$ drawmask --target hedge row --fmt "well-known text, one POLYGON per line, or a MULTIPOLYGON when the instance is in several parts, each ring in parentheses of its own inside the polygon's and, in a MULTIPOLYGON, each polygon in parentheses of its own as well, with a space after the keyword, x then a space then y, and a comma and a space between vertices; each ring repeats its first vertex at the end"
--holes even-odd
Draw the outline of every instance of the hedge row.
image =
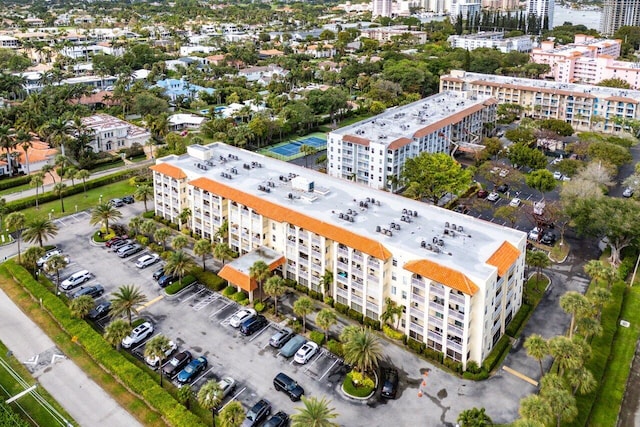
POLYGON ((93 328, 83 320, 73 317, 65 303, 36 281, 26 270, 11 260, 2 265, 1 269, 6 269, 17 282, 36 300, 40 300, 43 308, 56 320, 59 325, 68 335, 77 337, 79 343, 96 363, 113 376, 133 393, 139 396, 152 408, 158 411, 166 421, 173 426, 184 427, 204 425, 200 419, 181 405, 151 377, 144 371, 129 361, 104 340, 93 328))
POLYGON ((32 177, 29 175, 20 176, 13 178, 9 178, 0 180, 0 190, 3 190, 30 183, 32 177))
POLYGON ((223 290, 227 286, 227 282, 223 279, 214 273, 209 271, 202 271, 198 269, 192 273, 196 278, 198 282, 204 285, 208 288, 214 291, 219 292, 223 290))
MULTIPOLYGON (((122 171, 106 176, 91 180, 86 182, 86 186, 87 190, 107 185, 127 179, 137 174, 137 169, 122 171)), ((36 205, 36 196, 34 195, 7 203, 7 212, 19 211, 36 205)), ((48 191, 38 196, 37 200, 40 204, 60 199, 59 196, 52 191, 48 191)), ((84 186, 80 183, 73 186, 65 188, 63 192, 63 197, 78 194, 84 192, 84 186)))
POLYGON ((180 281, 174 283, 166 287, 165 292, 168 295, 173 295, 184 289, 192 284, 196 282, 196 278, 192 275, 187 275, 180 281))

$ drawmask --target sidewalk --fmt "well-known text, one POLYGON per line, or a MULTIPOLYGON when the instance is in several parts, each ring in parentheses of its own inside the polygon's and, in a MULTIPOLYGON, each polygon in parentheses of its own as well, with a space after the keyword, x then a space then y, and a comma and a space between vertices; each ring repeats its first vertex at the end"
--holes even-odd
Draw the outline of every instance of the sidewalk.
POLYGON ((25 365, 42 386, 60 403, 79 425, 84 426, 106 425, 111 426, 142 426, 139 422, 127 412, 100 387, 92 380, 72 361, 63 356, 52 340, 11 301, 4 292, 0 290, 0 339, 11 351, 14 357, 25 365))

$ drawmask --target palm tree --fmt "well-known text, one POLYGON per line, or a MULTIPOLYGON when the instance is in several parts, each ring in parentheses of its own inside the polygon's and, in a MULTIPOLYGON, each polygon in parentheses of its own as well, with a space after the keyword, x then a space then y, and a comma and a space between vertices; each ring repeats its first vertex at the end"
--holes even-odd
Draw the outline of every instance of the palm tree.
POLYGON ((188 208, 184 208, 180 213, 178 216, 181 230, 184 225, 187 228, 191 228, 189 224, 189 219, 190 219, 192 215, 192 211, 188 208))
POLYGON ((53 256, 48 259, 44 266, 45 271, 49 273, 55 273, 56 277, 56 295, 59 295, 60 277, 60 270, 64 269, 68 264, 67 258, 62 255, 58 254, 53 256))
POLYGON ((224 220, 220 227, 215 232, 214 237, 217 241, 221 243, 225 242, 228 238, 228 229, 229 225, 228 220, 224 220))
POLYGON ((108 324, 105 328, 104 339, 118 350, 120 350, 122 340, 130 334, 132 330, 130 323, 128 323, 123 319, 116 319, 108 324))
POLYGON ((67 185, 61 182, 60 182, 55 184, 53 190, 55 194, 59 197, 61 204, 61 212, 64 213, 65 211, 63 197, 64 199, 64 191, 67 185))
POLYGON ((72 127, 67 118, 67 117, 62 116, 51 119, 43 125, 40 132, 45 141, 57 147, 60 147, 62 155, 65 156, 65 143, 69 137, 69 132, 71 131, 72 127))
POLYGON ((21 252, 20 248, 21 238, 22 233, 25 226, 25 215, 21 212, 14 212, 5 217, 5 225, 9 230, 13 230, 16 239, 18 252, 18 263, 21 263, 21 252))
POLYGON ((246 415, 243 407, 241 403, 235 400, 226 405, 219 413, 219 419, 220 427, 240 427, 244 420, 246 415))
POLYGON ((377 338, 369 328, 359 328, 351 334, 343 345, 345 362, 355 367, 360 372, 364 374, 377 367, 379 361, 382 357, 382 348, 377 338))
POLYGON ((69 308, 72 315, 78 318, 82 318, 86 316, 91 310, 94 307, 95 301, 93 297, 89 295, 83 295, 79 297, 71 300, 69 308))
POLYGON ((546 426, 552 418, 551 408, 548 403, 547 400, 536 394, 532 394, 522 399, 520 402, 519 414, 526 420, 531 420, 540 423, 541 426, 546 426))
POLYGON ((145 303, 147 301, 147 297, 137 288, 133 285, 122 285, 116 292, 111 295, 112 307, 111 311, 114 317, 123 314, 128 318, 129 326, 132 322, 132 314, 138 314, 138 307, 145 303))
POLYGON ((10 176, 12 176, 13 169, 11 159, 11 152, 15 147, 16 143, 13 137, 12 130, 10 125, 0 125, 0 147, 6 151, 6 156, 9 173, 10 176))
POLYGON ((604 279, 605 274, 604 271, 606 267, 605 263, 600 260, 590 260, 585 264, 584 269, 585 273, 597 282, 604 279))
POLYGON ((318 327, 319 327, 324 331, 325 335, 325 341, 328 341, 329 330, 331 326, 337 323, 337 317, 333 310, 325 308, 318 313, 315 320, 318 327))
POLYGON ((305 159, 305 168, 309 167, 308 166, 308 157, 311 155, 315 154, 318 150, 314 147, 310 145, 304 144, 302 144, 299 149, 299 152, 303 154, 305 159))
POLYGON ((593 391, 597 388, 598 384, 593 375, 587 368, 583 366, 577 369, 567 371, 567 378, 569 385, 573 388, 572 393, 575 396, 579 391, 581 395, 587 394, 593 391))
POLYGON ((178 401, 182 404, 185 405, 188 410, 190 409, 190 405, 191 399, 193 396, 193 390, 189 384, 187 384, 178 389, 177 396, 178 401))
POLYGON ((542 361, 549 353, 549 347, 548 343, 541 335, 537 334, 532 334, 524 341, 524 346, 529 356, 535 359, 539 362, 541 377, 544 376, 542 361))
POLYGON ((197 399, 201 406, 204 408, 212 411, 213 426, 215 426, 216 409, 222 400, 222 390, 218 382, 214 380, 209 380, 201 387, 197 395, 197 399))
POLYGON ((33 175, 31 179, 30 184, 31 187, 35 187, 36 191, 36 209, 40 208, 39 207, 38 195, 39 189, 43 184, 43 179, 44 177, 42 173, 38 173, 33 175))
POLYGON ((484 408, 477 408, 473 407, 475 408, 465 410, 460 413, 457 420, 461 427, 477 427, 492 426, 493 424, 492 420, 486 413, 484 408))
POLYGON ((150 186, 145 184, 137 187, 134 193, 134 198, 139 201, 143 201, 144 205, 145 212, 149 211, 148 210, 147 205, 147 200, 153 197, 153 188, 150 186))
POLYGON ((214 257, 222 261, 224 267, 225 262, 234 258, 235 253, 230 247, 227 243, 220 243, 214 246, 214 257))
POLYGON ((54 172, 54 166, 50 164, 46 164, 41 168, 41 172, 43 175, 48 173, 52 180, 52 183, 56 183, 54 172))
POLYGON ((325 296, 330 293, 331 287, 333 284, 333 272, 329 270, 325 270, 325 272, 321 278, 321 281, 323 285, 323 288, 325 296))
POLYGON ((542 251, 534 251, 528 250, 526 253, 525 261, 527 265, 535 268, 537 273, 536 277, 536 281, 539 282, 541 278, 542 270, 550 265, 550 260, 546 252, 542 251))
POLYGON ((547 401, 551 409, 551 413, 555 416, 557 423, 556 422, 557 427, 561 426, 563 422, 568 423, 572 421, 578 413, 576 405, 576 399, 569 391, 564 388, 556 387, 548 387, 550 388, 541 387, 541 396, 547 401))
POLYGON ((99 204, 94 208, 92 209, 90 221, 90 225, 103 224, 107 235, 110 231, 109 224, 110 221, 118 219, 122 217, 122 213, 114 207, 108 202, 103 203, 99 204))
POLYGON ((26 167, 26 174, 29 175, 30 173, 30 163, 29 158, 28 151, 33 145, 31 135, 27 132, 23 130, 19 130, 15 135, 15 139, 16 145, 19 145, 25 153, 26 167))
POLYGON ((162 388, 163 379, 162 370, 161 368, 166 357, 166 352, 171 346, 170 340, 166 336, 159 334, 150 339, 145 346, 144 353, 145 358, 157 358, 159 362, 160 386, 162 388))
POLYGON ((56 236, 59 230, 56 224, 47 219, 37 218, 26 224, 26 228, 22 235, 25 241, 32 243, 33 242, 38 242, 40 247, 43 247, 43 241, 45 241, 56 236))
POLYGON ((560 301, 559 302, 562 309, 566 312, 571 315, 571 319, 569 333, 569 339, 572 339, 575 328, 576 317, 588 315, 593 310, 593 306, 585 296, 575 291, 569 291, 560 297, 560 301))
POLYGON ((249 270, 249 274, 250 278, 258 282, 258 289, 261 299, 262 297, 262 282, 268 278, 271 274, 269 267, 263 260, 258 260, 251 266, 249 270))
POLYGON ((331 420, 337 417, 337 414, 334 408, 329 407, 330 401, 327 401, 324 396, 320 401, 315 397, 307 398, 303 396, 302 401, 305 407, 299 407, 295 409, 299 412, 291 416, 291 427, 337 427, 338 423, 333 423, 331 420))
POLYGON ((150 238, 153 237, 155 231, 157 227, 157 225, 154 220, 150 219, 147 219, 142 223, 140 227, 140 231, 150 238))
POLYGON ((592 338, 592 337, 601 335, 603 331, 603 328, 599 320, 593 317, 589 316, 580 318, 576 323, 576 333, 581 335, 586 342, 590 343, 592 338))
POLYGON ((269 296, 274 297, 274 306, 275 316, 278 316, 278 298, 282 296, 286 293, 286 288, 284 284, 284 280, 280 277, 276 275, 268 278, 264 286, 264 292, 269 296))
POLYGON ((140 229, 142 224, 144 221, 143 217, 137 216, 133 216, 129 222, 129 228, 132 234, 132 235, 136 235, 140 233, 140 229))
POLYGON ((91 175, 89 171, 85 169, 80 169, 82 170, 78 170, 75 174, 75 178, 81 180, 83 184, 83 191, 86 198, 86 181, 90 176, 91 175))
POLYGON ((165 227, 157 230, 153 233, 154 240, 162 244, 164 250, 166 251, 166 241, 171 235, 172 234, 170 229, 165 227))
POLYGON ((177 251, 171 253, 163 270, 168 273, 173 275, 178 276, 180 285, 182 280, 188 271, 192 270, 195 266, 193 261, 185 252, 181 251, 177 251))
POLYGON ((293 310, 295 314, 302 317, 303 325, 303 333, 306 332, 306 316, 314 311, 314 306, 313 301, 307 297, 299 297, 295 302, 293 306, 293 310))
POLYGON ((172 240, 171 244, 174 250, 179 251, 183 249, 189 245, 189 240, 186 236, 182 235, 176 235, 172 240))
POLYGON ((399 305, 389 297, 385 297, 385 311, 381 314, 380 319, 385 323, 390 321, 394 323, 394 328, 397 329, 397 324, 403 312, 403 307, 399 305))
POLYGON ((23 265, 34 275, 37 267, 37 260, 41 258, 45 253, 44 247, 37 246, 33 246, 26 249, 23 255, 23 265))
MULTIPOLYGON (((577 369, 584 364, 583 355, 583 348, 571 339, 564 336, 555 336, 549 340, 549 347, 550 353, 556 363, 558 376, 562 377, 565 370, 577 369)), ((547 374, 545 377, 549 376, 551 374, 547 374)))
POLYGON ((193 251, 196 256, 202 256, 202 268, 204 272, 206 268, 205 262, 206 260, 206 255, 211 254, 212 252, 212 245, 210 240, 202 238, 197 241, 194 245, 193 251))

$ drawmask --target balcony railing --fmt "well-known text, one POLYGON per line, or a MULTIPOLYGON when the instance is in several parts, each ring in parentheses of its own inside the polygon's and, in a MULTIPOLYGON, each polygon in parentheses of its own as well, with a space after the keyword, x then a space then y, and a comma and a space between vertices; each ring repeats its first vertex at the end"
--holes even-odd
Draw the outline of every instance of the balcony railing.
POLYGON ((429 292, 433 297, 433 295, 441 297, 444 297, 444 289, 440 287, 432 286, 429 288, 429 292))
POLYGON ((348 292, 345 290, 339 287, 337 288, 336 289, 336 294, 344 298, 348 298, 348 292))
POLYGON ((413 322, 410 322, 410 330, 421 335, 425 334, 424 333, 424 326, 418 324, 413 322))
POLYGON ((378 304, 367 301, 366 305, 368 310, 375 312, 375 313, 379 314, 380 308, 381 308, 378 304))
POLYGON ((410 311, 411 316, 413 316, 422 319, 424 318, 424 311, 420 310, 419 308, 411 306, 410 311))
POLYGON ((461 337, 463 336, 463 329, 456 326, 452 324, 448 324, 447 327, 448 332, 452 334, 454 334, 461 337))
POLYGON ((448 313, 449 317, 451 317, 455 319, 460 321, 464 321, 464 314, 459 312, 456 310, 449 310, 448 313))
POLYGON ((465 298, 464 296, 452 293, 451 293, 449 297, 450 302, 455 302, 456 304, 463 305, 464 307, 465 302, 465 298))
POLYGON ((434 331, 429 330, 427 335, 429 339, 430 339, 438 343, 441 343, 442 341, 442 335, 434 331))
POLYGON ((420 303, 423 304, 425 303, 425 299, 423 296, 416 294, 412 293, 411 296, 412 301, 415 301, 420 303))

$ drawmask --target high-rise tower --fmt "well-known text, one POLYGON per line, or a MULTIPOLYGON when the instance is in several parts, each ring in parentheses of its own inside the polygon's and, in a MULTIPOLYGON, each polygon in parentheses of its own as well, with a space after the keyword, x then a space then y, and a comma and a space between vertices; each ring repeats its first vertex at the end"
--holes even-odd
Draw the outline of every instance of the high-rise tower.
POLYGON ((603 5, 603 11, 600 26, 600 32, 604 35, 612 36, 621 26, 636 26, 640 25, 640 0, 604 0, 603 5))

